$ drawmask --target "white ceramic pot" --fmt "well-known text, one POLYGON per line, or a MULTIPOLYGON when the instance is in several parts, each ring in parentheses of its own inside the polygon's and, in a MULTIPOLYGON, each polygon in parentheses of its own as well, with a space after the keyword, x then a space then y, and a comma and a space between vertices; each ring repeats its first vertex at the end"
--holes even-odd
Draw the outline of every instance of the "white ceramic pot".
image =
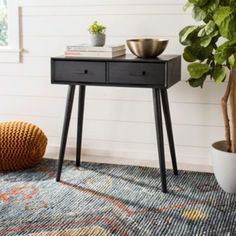
POLYGON ((90 36, 91 45, 94 46, 103 46, 105 45, 105 41, 106 37, 104 33, 91 33, 90 36))
POLYGON ((230 153, 226 151, 226 142, 224 141, 217 141, 219 142, 215 142, 212 146, 213 160, 213 167, 215 176, 219 184, 224 191, 231 193, 236 193, 236 153, 230 153))

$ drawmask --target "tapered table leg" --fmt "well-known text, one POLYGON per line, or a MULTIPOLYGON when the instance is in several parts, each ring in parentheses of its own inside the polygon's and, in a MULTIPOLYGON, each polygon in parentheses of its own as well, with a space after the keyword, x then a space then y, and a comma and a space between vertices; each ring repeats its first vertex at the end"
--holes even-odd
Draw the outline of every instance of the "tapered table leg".
POLYGON ((85 87, 84 85, 80 85, 79 88, 79 92, 78 109, 77 133, 77 139, 76 156, 76 166, 80 166, 81 158, 81 151, 82 137, 83 123, 84 109, 85 91, 85 87))
POLYGON ((154 112, 155 118, 156 132, 158 148, 159 158, 160 171, 162 184, 162 190, 165 194, 167 192, 166 177, 165 159, 164 146, 163 134, 162 119, 161 103, 160 96, 160 89, 156 88, 153 88, 153 96, 154 112))
POLYGON ((60 181, 61 172, 64 159, 65 150, 66 146, 67 139, 69 126, 71 115, 72 108, 73 104, 74 94, 75 89, 75 85, 69 85, 68 90, 66 104, 64 120, 60 147, 59 156, 58 168, 57 172, 56 181, 60 181))
POLYGON ((166 126, 168 138, 170 151, 171 155, 173 170, 174 174, 177 175, 178 175, 177 163, 176 159, 176 155, 174 143, 173 133, 171 119, 169 106, 167 90, 166 89, 162 89, 161 92, 162 102, 164 114, 166 126))

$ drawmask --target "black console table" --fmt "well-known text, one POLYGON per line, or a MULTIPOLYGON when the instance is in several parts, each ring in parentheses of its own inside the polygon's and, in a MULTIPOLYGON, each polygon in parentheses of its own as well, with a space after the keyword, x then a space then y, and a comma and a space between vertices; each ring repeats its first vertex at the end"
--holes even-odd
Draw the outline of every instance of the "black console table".
POLYGON ((181 57, 177 55, 164 55, 158 58, 152 59, 143 59, 137 58, 131 55, 127 55, 116 58, 71 58, 59 57, 51 58, 51 83, 56 84, 65 84, 69 85, 68 90, 63 128, 60 148, 58 168, 56 180, 60 181, 61 172, 63 163, 66 145, 75 89, 75 85, 79 85, 78 119, 77 134, 76 161, 76 166, 80 165, 82 133, 84 108, 85 90, 86 86, 108 86, 133 87, 152 88, 156 129, 157 141, 162 187, 162 192, 167 192, 166 179, 166 174, 164 149, 161 102, 163 109, 167 131, 174 174, 178 174, 172 127, 167 93, 167 89, 176 83, 180 80, 181 66, 181 57))

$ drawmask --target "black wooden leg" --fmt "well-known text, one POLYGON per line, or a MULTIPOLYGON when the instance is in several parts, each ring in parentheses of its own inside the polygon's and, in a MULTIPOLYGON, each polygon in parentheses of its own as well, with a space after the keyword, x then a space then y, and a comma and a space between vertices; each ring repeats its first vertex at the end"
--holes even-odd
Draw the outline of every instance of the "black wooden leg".
POLYGON ((77 140, 76 157, 76 166, 80 166, 81 156, 81 151, 82 135, 83 123, 84 109, 85 91, 85 87, 84 85, 80 85, 79 88, 79 92, 78 109, 78 113, 77 134, 77 140))
POLYGON ((176 154, 175 150, 173 134, 171 118, 170 113, 168 98, 167 90, 166 89, 162 89, 161 92, 162 102, 164 114, 166 126, 168 138, 170 150, 171 156, 172 161, 173 171, 175 175, 178 175, 177 163, 176 158, 176 154))
POLYGON ((60 181, 61 172, 64 158, 65 151, 67 139, 69 126, 71 115, 72 108, 73 104, 74 94, 75 89, 75 85, 69 85, 68 90, 66 105, 65 112, 63 128, 62 133, 60 148, 59 157, 58 169, 57 174, 56 181, 60 181))
POLYGON ((158 148, 159 158, 160 171, 161 175, 162 186, 162 190, 165 194, 167 192, 166 177, 165 159, 164 146, 163 134, 162 119, 161 103, 160 96, 160 89, 154 88, 153 89, 153 97, 154 111, 156 128, 156 132, 158 148))

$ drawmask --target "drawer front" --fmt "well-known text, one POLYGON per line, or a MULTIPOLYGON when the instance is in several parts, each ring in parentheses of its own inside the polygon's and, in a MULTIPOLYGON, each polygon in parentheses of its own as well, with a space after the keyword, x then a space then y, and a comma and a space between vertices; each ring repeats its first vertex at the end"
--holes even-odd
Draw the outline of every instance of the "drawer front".
POLYGON ((52 67, 53 71, 53 82, 92 82, 96 83, 99 82, 104 82, 106 81, 105 70, 105 63, 103 62, 95 62, 73 61, 61 61, 57 60, 59 61, 53 61, 52 67))
POLYGON ((112 62, 110 63, 109 64, 109 82, 114 83, 137 84, 157 85, 164 86, 165 84, 165 64, 163 63, 132 63, 112 62))

